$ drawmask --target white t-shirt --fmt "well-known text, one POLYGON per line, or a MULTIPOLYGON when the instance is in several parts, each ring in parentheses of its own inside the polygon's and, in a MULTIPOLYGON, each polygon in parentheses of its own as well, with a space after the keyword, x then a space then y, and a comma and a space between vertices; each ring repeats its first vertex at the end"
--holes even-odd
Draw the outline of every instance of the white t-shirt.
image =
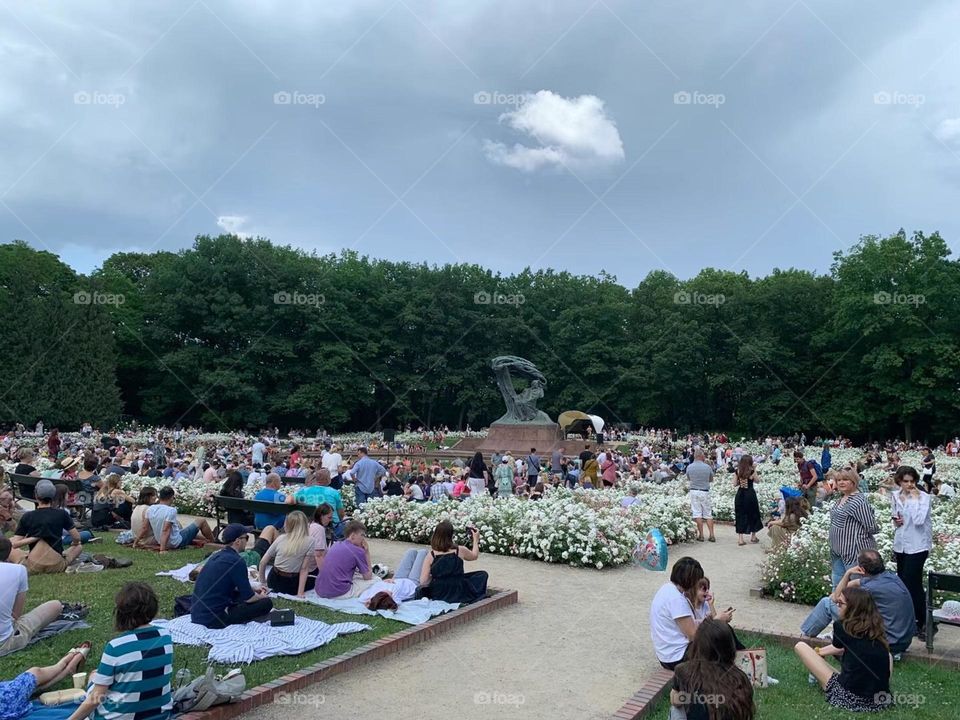
POLYGON ((422 488, 415 483, 411 485, 411 495, 414 500, 423 500, 424 498, 422 488))
POLYGON ((0 644, 12 635, 14 629, 12 612, 18 594, 28 590, 27 570, 25 566, 6 562, 0 562, 0 644))
POLYGON ((689 643, 688 639, 678 626, 677 620, 686 617, 693 618, 694 612, 688 600, 673 583, 667 583, 658 590, 652 601, 650 613, 651 636, 656 655, 661 662, 670 663, 681 660, 689 643))
POLYGON ((321 463, 323 468, 329 471, 331 478, 336 477, 339 473, 339 468, 343 461, 340 453, 327 452, 323 455, 321 463))

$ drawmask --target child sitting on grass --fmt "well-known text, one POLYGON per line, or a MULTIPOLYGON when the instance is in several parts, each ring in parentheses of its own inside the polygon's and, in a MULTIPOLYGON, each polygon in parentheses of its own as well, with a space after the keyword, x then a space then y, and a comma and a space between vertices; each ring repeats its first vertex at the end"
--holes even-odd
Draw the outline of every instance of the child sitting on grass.
POLYGON ((68 720, 82 720, 89 717, 99 720, 110 718, 133 717, 143 720, 168 720, 172 715, 171 681, 173 658, 173 643, 170 633, 165 629, 149 625, 158 612, 158 599, 152 588, 143 582, 127 583, 115 596, 115 629, 121 633, 106 644, 98 668, 91 675, 86 698, 68 720))

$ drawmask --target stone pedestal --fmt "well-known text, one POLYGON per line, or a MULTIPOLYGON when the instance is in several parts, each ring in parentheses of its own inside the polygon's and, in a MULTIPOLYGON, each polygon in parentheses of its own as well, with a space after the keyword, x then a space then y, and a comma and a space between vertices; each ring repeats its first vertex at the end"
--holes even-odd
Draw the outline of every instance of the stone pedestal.
POLYGON ((509 451, 513 454, 522 456, 528 454, 531 448, 536 448, 538 455, 548 454, 557 446, 561 444, 562 437, 559 426, 555 423, 543 424, 525 423, 517 424, 495 423, 490 426, 487 436, 479 444, 476 449, 487 455, 491 453, 504 450, 509 451))

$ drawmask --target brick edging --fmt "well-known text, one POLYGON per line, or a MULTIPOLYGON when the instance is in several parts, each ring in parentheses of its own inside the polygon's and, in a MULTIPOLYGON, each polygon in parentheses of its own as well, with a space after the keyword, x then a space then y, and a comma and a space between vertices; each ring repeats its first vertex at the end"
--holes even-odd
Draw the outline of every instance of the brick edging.
POLYGON ((178 720, 229 720, 273 701, 277 694, 298 691, 314 683, 325 680, 367 663, 387 656, 406 648, 425 641, 491 612, 518 602, 518 591, 512 590, 490 589, 494 593, 483 600, 435 617, 424 623, 390 634, 342 654, 280 677, 272 681, 245 691, 237 702, 215 706, 205 711, 186 713, 178 716, 178 720))
POLYGON ((650 715, 662 698, 668 694, 674 673, 672 671, 661 668, 648 677, 642 687, 618 710, 613 715, 614 720, 639 720, 650 715))

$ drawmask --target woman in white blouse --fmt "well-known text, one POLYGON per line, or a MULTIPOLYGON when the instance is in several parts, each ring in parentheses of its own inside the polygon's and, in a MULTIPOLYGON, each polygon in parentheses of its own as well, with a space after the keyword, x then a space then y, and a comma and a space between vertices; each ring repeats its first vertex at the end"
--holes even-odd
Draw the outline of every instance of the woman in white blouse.
POLYGON ((924 565, 932 545, 931 497, 916 486, 919 476, 914 467, 902 466, 897 471, 894 479, 899 488, 891 495, 891 512, 893 522, 896 528, 894 536, 894 551, 897 567, 897 573, 908 589, 912 598, 919 636, 923 638, 926 615, 923 575, 924 565))

